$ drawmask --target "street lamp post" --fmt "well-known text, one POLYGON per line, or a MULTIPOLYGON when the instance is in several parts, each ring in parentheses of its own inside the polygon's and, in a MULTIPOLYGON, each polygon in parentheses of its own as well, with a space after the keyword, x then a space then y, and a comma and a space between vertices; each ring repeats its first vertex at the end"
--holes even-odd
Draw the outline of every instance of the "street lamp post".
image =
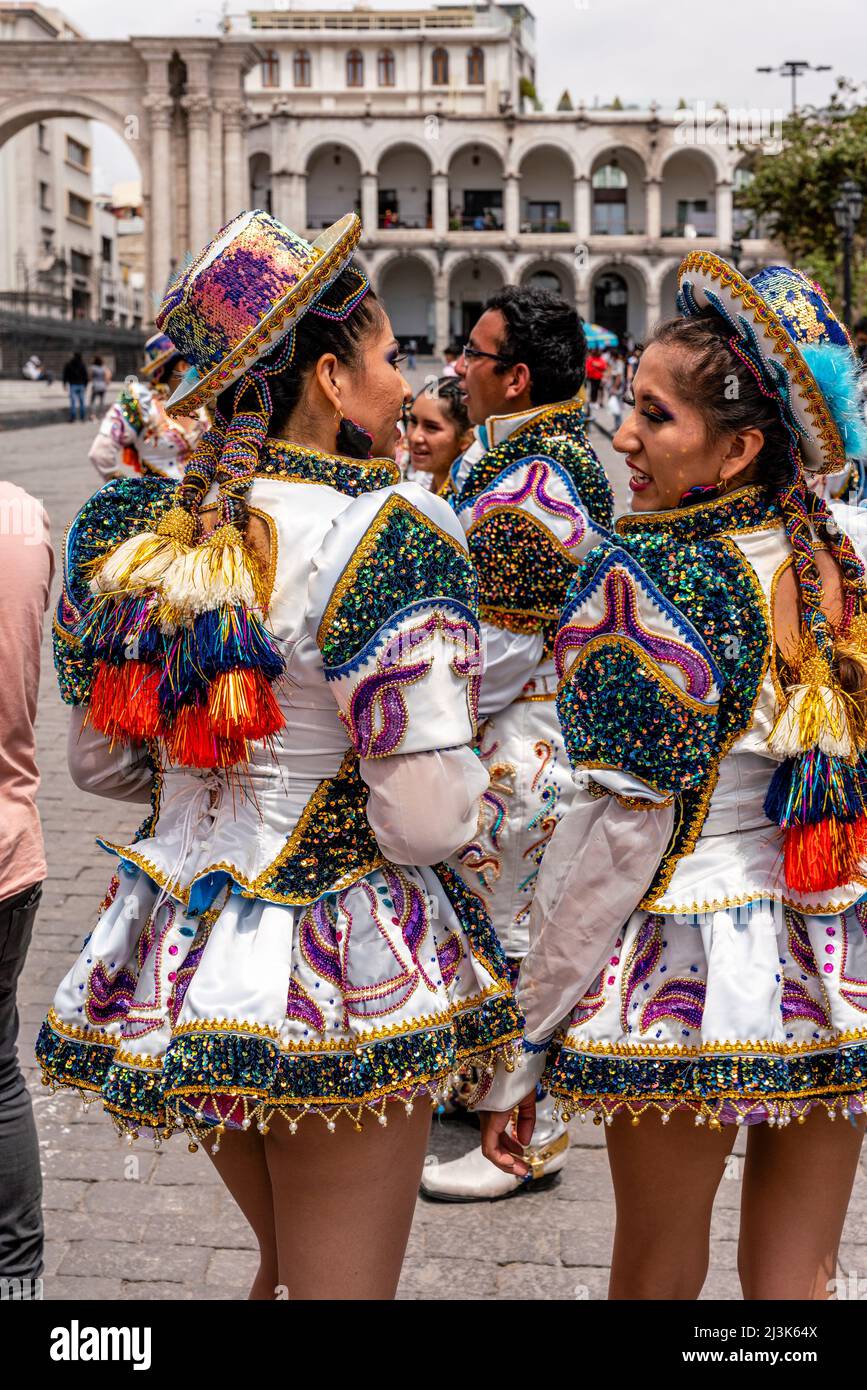
POLYGON ((787 60, 777 68, 769 66, 761 66, 756 68, 756 72, 769 73, 777 73, 782 76, 791 78, 791 110, 793 115, 797 112, 796 86, 798 77, 809 71, 819 72, 831 70, 831 66, 824 64, 814 66, 807 61, 797 60, 787 60))
POLYGON ((844 319, 847 327, 851 327, 853 317, 852 308, 852 254, 854 234, 860 219, 863 206, 863 192, 859 184, 850 177, 841 184, 838 197, 833 206, 834 220, 842 235, 843 251, 843 285, 844 319))

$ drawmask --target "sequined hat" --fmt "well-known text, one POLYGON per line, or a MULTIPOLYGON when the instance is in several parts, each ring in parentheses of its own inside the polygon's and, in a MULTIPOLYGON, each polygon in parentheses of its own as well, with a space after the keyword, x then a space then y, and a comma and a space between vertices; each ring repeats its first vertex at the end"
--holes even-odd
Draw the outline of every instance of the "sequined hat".
POLYGON ((178 351, 193 365, 167 404, 169 413, 187 412, 215 398, 276 345, 331 284, 348 263, 361 235, 361 220, 351 212, 309 242, 260 209, 238 214, 169 286, 156 319, 157 326, 170 336, 178 351))
POLYGON ((858 387, 859 368, 849 335, 832 310, 822 289, 799 271, 786 265, 765 266, 749 279, 712 252, 694 251, 685 258, 678 271, 678 310, 685 317, 693 316, 710 307, 726 319, 752 361, 759 367, 766 386, 773 391, 798 435, 803 466, 812 473, 836 472, 844 467, 847 458, 858 456, 865 446, 865 432, 858 387))
POLYGON ((165 366, 171 358, 180 356, 177 349, 171 340, 165 333, 157 332, 146 341, 144 348, 144 363, 139 370, 139 374, 147 379, 151 378, 165 366))

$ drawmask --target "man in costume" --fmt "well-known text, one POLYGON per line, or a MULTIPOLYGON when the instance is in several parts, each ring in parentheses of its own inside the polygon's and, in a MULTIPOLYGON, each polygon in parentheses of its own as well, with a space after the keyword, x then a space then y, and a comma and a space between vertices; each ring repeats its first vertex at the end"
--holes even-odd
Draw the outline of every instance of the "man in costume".
MULTIPOLYGON (((577 312, 555 294, 528 287, 506 287, 488 301, 457 363, 476 437, 451 470, 451 499, 466 535, 480 579, 480 606, 486 650, 477 752, 491 775, 477 836, 459 852, 454 865, 485 903, 515 975, 529 944, 528 924, 535 883, 545 848, 574 791, 554 704, 556 688, 552 646, 567 588, 579 560, 612 522, 613 496, 602 466, 586 440, 577 395, 583 383, 586 346, 577 312)), ((421 1190, 439 1200, 482 1200, 509 1196, 523 1184, 488 1163, 479 1149, 446 1165, 429 1158, 421 1190)), ((550 1177, 564 1167, 569 1137, 543 1098, 529 1154, 533 1178, 550 1177)))

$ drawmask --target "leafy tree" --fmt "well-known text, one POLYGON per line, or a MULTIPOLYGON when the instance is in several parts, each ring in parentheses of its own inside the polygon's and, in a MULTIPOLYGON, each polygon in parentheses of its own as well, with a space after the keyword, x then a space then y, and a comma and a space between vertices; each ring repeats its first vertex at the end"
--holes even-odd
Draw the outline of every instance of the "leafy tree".
POLYGON ((771 235, 782 244, 792 262, 824 286, 838 310, 842 309, 842 237, 834 219, 834 205, 844 180, 851 177, 862 186, 866 203, 853 240, 853 309, 867 301, 867 106, 850 102, 856 88, 847 79, 840 79, 828 104, 822 108, 804 107, 782 122, 782 148, 745 149, 745 164, 752 177, 736 196, 737 205, 752 213, 754 220, 762 219, 771 235))

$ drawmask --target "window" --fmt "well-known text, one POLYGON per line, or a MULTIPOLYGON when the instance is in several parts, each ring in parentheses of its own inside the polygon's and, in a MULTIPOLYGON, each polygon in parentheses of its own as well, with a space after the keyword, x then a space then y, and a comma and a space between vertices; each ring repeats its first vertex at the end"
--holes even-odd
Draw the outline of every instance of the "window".
POLYGON ((45 211, 51 211, 50 191, 50 187, 47 182, 39 181, 39 209, 45 211))
POLYGON ((73 274, 84 277, 89 277, 91 269, 91 257, 88 255, 73 249, 70 253, 70 269, 73 274))
POLYGON ((49 153, 50 149, 48 138, 48 129, 45 123, 39 122, 37 128, 37 145, 40 152, 49 153))
POLYGON ((279 56, 275 50, 267 50, 261 65, 261 81, 264 88, 280 87, 280 67, 279 56))
POLYGON ((346 61, 346 83, 348 87, 364 87, 364 63, 363 56, 360 50, 354 49, 348 53, 346 61))
POLYGON ((447 50, 443 48, 438 48, 433 51, 431 60, 432 64, 432 85, 447 85, 449 80, 449 58, 447 50))
POLYGON ((101 236, 101 258, 104 263, 111 263, 113 256, 113 243, 111 237, 101 236))
POLYGON ((377 64, 378 80, 378 85, 382 87, 393 87, 395 83, 395 62, 394 53, 389 49, 383 49, 379 51, 377 64))
POLYGON ((90 151, 88 147, 71 136, 67 135, 67 149, 66 158, 67 162, 81 169, 90 169, 90 151))
POLYGON ((467 83, 471 85, 480 85, 484 83, 485 77, 485 62, 483 50, 479 47, 472 47, 467 54, 467 83))
POLYGON ((293 61, 293 82, 296 87, 309 87, 311 83, 311 60, 309 50, 297 49, 294 54, 293 61))
POLYGON ((91 201, 71 191, 68 191, 68 218, 91 226, 91 201))

